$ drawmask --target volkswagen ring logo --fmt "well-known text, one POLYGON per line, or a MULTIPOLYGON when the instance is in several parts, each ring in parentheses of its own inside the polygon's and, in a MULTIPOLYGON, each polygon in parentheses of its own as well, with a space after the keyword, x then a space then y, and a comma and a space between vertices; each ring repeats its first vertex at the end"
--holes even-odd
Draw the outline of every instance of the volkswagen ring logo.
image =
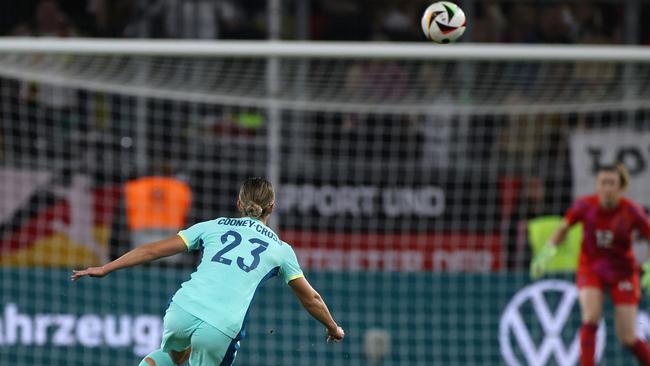
MULTIPOLYGON (((506 364, 511 366, 528 365, 547 365, 553 358, 556 365, 574 365, 578 363, 580 354, 579 333, 579 323, 569 321, 575 306, 579 306, 577 289, 573 283, 561 280, 544 280, 529 285, 518 291, 505 308, 500 321, 499 334, 500 349, 506 364), (531 335, 530 329, 532 324, 537 324, 543 331, 541 341, 536 341, 531 335), (560 300, 552 306, 546 301, 551 293, 560 300), (532 319, 529 312, 524 315, 521 308, 532 309, 532 319), (567 332, 573 335, 568 345, 565 340, 567 332)), ((596 357, 599 361, 603 355, 606 334, 605 323, 601 320, 597 334, 596 349, 596 357)))

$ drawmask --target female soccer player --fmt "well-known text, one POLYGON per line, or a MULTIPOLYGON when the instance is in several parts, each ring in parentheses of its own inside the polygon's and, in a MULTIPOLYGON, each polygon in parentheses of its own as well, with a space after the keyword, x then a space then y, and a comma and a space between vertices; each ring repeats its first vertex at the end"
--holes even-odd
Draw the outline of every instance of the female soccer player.
POLYGON ((188 281, 184 282, 173 297, 164 317, 164 328, 161 351, 156 351, 144 359, 141 364, 159 366, 183 363, 189 351, 189 361, 191 365, 231 365, 244 335, 248 310, 257 288, 270 277, 279 276, 289 285, 307 311, 327 328, 327 341, 341 342, 344 337, 344 331, 333 319, 324 301, 304 277, 292 247, 281 240, 266 224, 275 205, 275 194, 270 182, 262 178, 250 178, 242 185, 236 205, 242 214, 242 218, 221 218, 199 223, 169 238, 141 246, 105 265, 73 272, 71 279, 76 280, 85 276, 102 277, 116 270, 133 266, 189 250, 203 249, 201 263, 188 281))
MULTIPOLYGON (((583 239, 576 277, 582 321, 582 326, 580 331, 581 365, 595 365, 595 339, 604 301, 604 292, 607 288, 615 307, 615 325, 617 337, 623 345, 630 349, 641 365, 650 365, 650 349, 647 343, 637 338, 635 330, 635 324, 640 295, 639 272, 632 249, 632 237, 635 230, 646 240, 650 239, 650 223, 643 209, 637 204, 623 196, 629 181, 629 176, 625 168, 620 164, 599 168, 596 181, 596 194, 578 199, 567 212, 563 222, 531 265, 531 273, 533 277, 539 277, 544 273, 547 263, 556 253, 556 246, 562 242, 570 226, 578 222, 583 222, 583 239)), ((645 263, 642 284, 647 291, 650 286, 650 263, 645 263)))

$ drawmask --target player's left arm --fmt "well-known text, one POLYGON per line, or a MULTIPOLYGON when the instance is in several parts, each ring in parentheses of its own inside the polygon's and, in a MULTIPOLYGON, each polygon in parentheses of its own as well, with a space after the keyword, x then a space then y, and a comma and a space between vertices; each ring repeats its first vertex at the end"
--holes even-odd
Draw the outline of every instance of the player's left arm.
POLYGON ((636 219, 635 226, 638 231, 639 236, 649 244, 650 244, 650 220, 644 209, 642 207, 634 205, 632 209, 635 215, 634 215, 636 219))
POLYGON ((539 279, 547 270, 548 265, 552 258, 556 255, 558 251, 557 247, 563 242, 571 226, 581 220, 586 204, 584 200, 576 200, 567 211, 563 220, 553 233, 547 242, 536 255, 532 258, 529 270, 532 279, 539 279))
POLYGON ((113 261, 99 267, 90 267, 84 270, 74 271, 71 277, 73 281, 85 276, 96 277, 102 277, 112 272, 120 269, 134 266, 152 261, 164 257, 187 251, 187 247, 184 240, 178 234, 171 237, 155 242, 140 246, 130 251, 113 261))
MULTIPOLYGON (((647 245, 650 245, 650 221, 647 215, 644 210, 640 207, 634 207, 633 209, 635 213, 636 219, 636 227, 639 233, 639 236, 645 240, 647 245)), ((641 286, 646 292, 650 292, 650 261, 647 257, 642 265, 643 273, 641 280, 641 286)))
POLYGON ((650 244, 650 222, 646 216, 645 221, 646 222, 641 225, 643 225, 639 232, 640 232, 640 236, 649 244, 650 244))

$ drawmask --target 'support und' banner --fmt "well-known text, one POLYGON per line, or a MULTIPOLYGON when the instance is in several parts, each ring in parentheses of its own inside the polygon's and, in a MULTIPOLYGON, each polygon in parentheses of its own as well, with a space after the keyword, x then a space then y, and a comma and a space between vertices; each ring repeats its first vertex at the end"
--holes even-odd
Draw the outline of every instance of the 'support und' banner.
MULTIPOLYGON (((493 231, 476 231, 452 224, 466 221, 458 210, 448 210, 446 190, 433 184, 414 187, 334 186, 327 185, 321 186, 283 184, 280 189, 278 214, 282 223, 281 237, 294 246, 304 268, 317 270, 372 271, 448 271, 487 272, 502 269, 501 237, 493 231), (295 217, 313 216, 315 220, 307 220, 308 224, 295 226, 295 217)), ((0 265, 69 266, 97 265, 108 260, 111 238, 129 238, 111 224, 126 213, 115 210, 121 198, 120 185, 93 187, 89 177, 78 174, 65 179, 46 172, 9 169, 0 169, 0 177, 6 184, 0 187, 0 265)), ((226 209, 214 211, 213 215, 225 215, 226 209)))

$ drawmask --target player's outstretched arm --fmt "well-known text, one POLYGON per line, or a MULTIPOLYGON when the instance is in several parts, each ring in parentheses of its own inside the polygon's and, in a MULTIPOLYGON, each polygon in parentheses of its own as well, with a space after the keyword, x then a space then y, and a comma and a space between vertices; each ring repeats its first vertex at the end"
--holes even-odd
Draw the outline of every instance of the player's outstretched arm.
POLYGON ((342 328, 335 322, 328 309, 323 299, 304 277, 301 277, 289 282, 289 285, 306 310, 316 319, 325 325, 328 334, 327 341, 340 342, 343 340, 345 334, 342 328))
POLYGON ((561 244, 564 240, 571 225, 565 220, 563 220, 560 225, 554 232, 551 236, 548 242, 550 244, 557 246, 561 244))
POLYGON ((125 268, 148 262, 164 257, 187 251, 187 247, 181 236, 175 235, 168 238, 155 242, 139 246, 123 255, 115 260, 100 267, 91 267, 84 270, 74 270, 71 279, 73 281, 85 276, 96 277, 102 277, 114 271, 125 268))
POLYGON ((570 227, 570 224, 565 220, 563 220, 559 227, 553 233, 548 241, 537 255, 532 259, 530 267, 530 274, 531 278, 536 279, 542 276, 546 271, 550 261, 557 253, 557 246, 563 242, 570 227))

